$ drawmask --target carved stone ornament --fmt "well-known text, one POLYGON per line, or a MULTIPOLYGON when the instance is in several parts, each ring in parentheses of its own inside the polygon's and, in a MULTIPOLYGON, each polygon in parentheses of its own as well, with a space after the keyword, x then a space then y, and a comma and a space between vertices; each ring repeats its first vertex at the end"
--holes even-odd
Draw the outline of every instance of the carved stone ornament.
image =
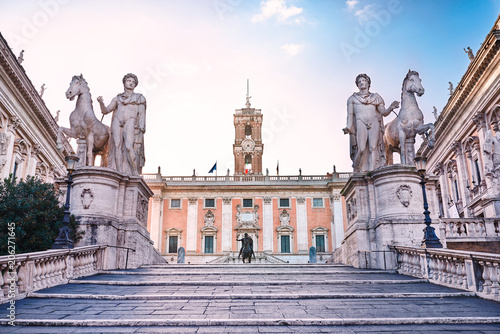
POLYGON ((410 186, 408 185, 399 185, 401 186, 397 189, 396 194, 398 198, 403 205, 403 206, 408 207, 410 203, 412 196, 412 191, 410 186))
POLYGON ((478 130, 485 129, 486 127, 485 115, 484 112, 479 112, 472 117, 472 121, 473 121, 478 130))
POLYGON ((161 202, 163 199, 161 195, 162 194, 154 194, 152 197, 153 201, 156 202, 161 202))
POLYGON ((10 122, 9 126, 10 130, 14 132, 15 131, 18 129, 21 124, 21 119, 15 116, 10 118, 10 122))
POLYGON ((357 209, 356 198, 352 198, 348 200, 346 204, 347 208, 347 214, 348 218, 351 222, 353 220, 357 217, 357 209))
POLYGON ((272 198, 270 197, 264 197, 264 204, 271 204, 272 200, 272 198))
POLYGON ((333 204, 334 201, 340 201, 341 199, 341 195, 339 193, 335 193, 331 195, 330 198, 330 202, 333 204))
POLYGON ((297 197, 297 203, 300 204, 304 204, 305 202, 305 198, 303 197, 297 197))
POLYGON ((93 201, 94 196, 91 189, 83 189, 81 196, 82 205, 84 209, 89 209, 91 204, 93 201))
POLYGON ((9 136, 4 132, 1 132, 0 135, 0 155, 5 155, 7 154, 7 150, 10 140, 9 136))
POLYGON ((281 225, 289 225, 290 221, 290 216, 289 212, 285 209, 283 209, 279 216, 279 219, 281 223, 281 225))
POLYGON ((215 215, 213 214, 211 210, 208 210, 205 214, 204 216, 205 226, 213 226, 214 224, 215 219, 215 215))
POLYGON ((189 202, 190 205, 194 205, 196 204, 198 199, 193 197, 189 197, 191 198, 188 198, 189 202))
POLYGON ((147 223, 148 207, 148 203, 149 203, 145 196, 138 194, 137 205, 136 216, 139 221, 143 223, 147 223))
POLYGON ((232 202, 232 198, 230 197, 224 197, 223 200, 223 204, 226 205, 230 205, 232 202))
POLYGON ((239 230, 242 229, 261 229, 258 225, 259 216, 258 212, 259 206, 255 204, 253 211, 248 210, 242 211, 242 207, 239 203, 236 207, 237 213, 236 212, 236 217, 237 225, 235 229, 239 230))

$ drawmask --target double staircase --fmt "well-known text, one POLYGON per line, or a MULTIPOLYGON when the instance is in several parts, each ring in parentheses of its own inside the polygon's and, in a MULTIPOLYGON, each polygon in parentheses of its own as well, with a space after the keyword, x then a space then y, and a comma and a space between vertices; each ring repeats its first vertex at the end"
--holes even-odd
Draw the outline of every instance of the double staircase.
POLYGON ((173 333, 379 333, 389 332, 414 333, 464 332, 471 333, 500 333, 500 306, 498 302, 477 298, 474 293, 432 284, 427 281, 397 274, 393 271, 358 269, 342 265, 328 264, 293 265, 289 264, 232 264, 176 265, 148 265, 137 269, 102 271, 97 275, 71 280, 69 283, 31 293, 28 298, 16 301, 16 327, 9 326, 3 313, 7 313, 8 304, 1 305, 0 333, 31 333, 148 333, 152 332, 173 333))

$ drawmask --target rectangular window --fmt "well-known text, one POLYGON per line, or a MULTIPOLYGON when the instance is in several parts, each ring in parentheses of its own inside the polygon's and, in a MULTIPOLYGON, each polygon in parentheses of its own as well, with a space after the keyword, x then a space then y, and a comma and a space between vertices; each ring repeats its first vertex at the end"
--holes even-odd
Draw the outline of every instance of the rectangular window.
POLYGON ((171 199, 170 202, 170 208, 180 208, 181 206, 181 200, 179 199, 171 199))
POLYGON ((475 163, 476 175, 477 181, 477 185, 479 185, 480 184, 482 180, 481 181, 481 176, 478 160, 477 158, 474 162, 475 163))
POLYGON ((251 199, 243 199, 243 207, 248 208, 254 207, 253 206, 253 200, 251 199))
POLYGON ((178 237, 176 236, 169 236, 169 241, 168 252, 171 253, 177 253, 178 245, 178 237))
POLYGON ((16 162, 15 161, 14 166, 13 173, 12 173, 15 178, 17 171, 18 167, 18 163, 16 162))
POLYGON ((290 236, 281 236, 281 253, 290 253, 290 236))
POLYGON ((323 198, 313 198, 313 207, 323 207, 323 198))
POLYGON ((325 252, 325 239, 324 235, 316 235, 316 251, 319 252, 325 252))
POLYGON ((209 198, 205 199, 205 207, 208 208, 214 208, 215 206, 215 199, 207 199, 209 198))
POLYGON ((280 198, 279 201, 279 207, 286 207, 284 208, 290 207, 290 202, 289 198, 280 198))
POLYGON ((214 253, 213 246, 213 241, 214 237, 212 236, 205 236, 205 253, 214 253))

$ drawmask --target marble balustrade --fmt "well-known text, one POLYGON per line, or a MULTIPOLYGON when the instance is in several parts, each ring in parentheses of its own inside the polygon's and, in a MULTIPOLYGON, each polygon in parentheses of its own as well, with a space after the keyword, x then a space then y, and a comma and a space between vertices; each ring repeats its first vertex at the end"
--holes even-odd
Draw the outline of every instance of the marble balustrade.
POLYGON ((50 250, 38 252, 18 254, 14 256, 0 256, 0 286, 2 289, 0 296, 0 303, 4 303, 9 301, 9 290, 13 292, 16 299, 21 299, 38 290, 68 283, 69 279, 92 275, 103 269, 104 256, 107 246, 97 245, 67 249, 50 250))
POLYGON ((429 249, 400 246, 389 247, 397 253, 397 270, 400 274, 427 279, 432 283, 474 292, 482 298, 500 301, 500 254, 481 253, 461 251, 445 249, 429 249))

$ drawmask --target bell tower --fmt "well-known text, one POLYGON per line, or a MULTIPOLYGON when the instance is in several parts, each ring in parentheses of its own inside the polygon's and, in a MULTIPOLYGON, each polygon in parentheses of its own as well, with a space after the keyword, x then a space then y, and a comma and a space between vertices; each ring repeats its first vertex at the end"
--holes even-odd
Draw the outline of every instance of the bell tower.
POLYGON ((262 156, 263 152, 262 133, 262 122, 263 116, 260 109, 252 108, 250 103, 249 88, 249 84, 247 79, 247 88, 246 103, 244 108, 235 110, 234 118, 235 134, 235 141, 233 145, 233 151, 235 162, 234 175, 262 175, 262 156))

